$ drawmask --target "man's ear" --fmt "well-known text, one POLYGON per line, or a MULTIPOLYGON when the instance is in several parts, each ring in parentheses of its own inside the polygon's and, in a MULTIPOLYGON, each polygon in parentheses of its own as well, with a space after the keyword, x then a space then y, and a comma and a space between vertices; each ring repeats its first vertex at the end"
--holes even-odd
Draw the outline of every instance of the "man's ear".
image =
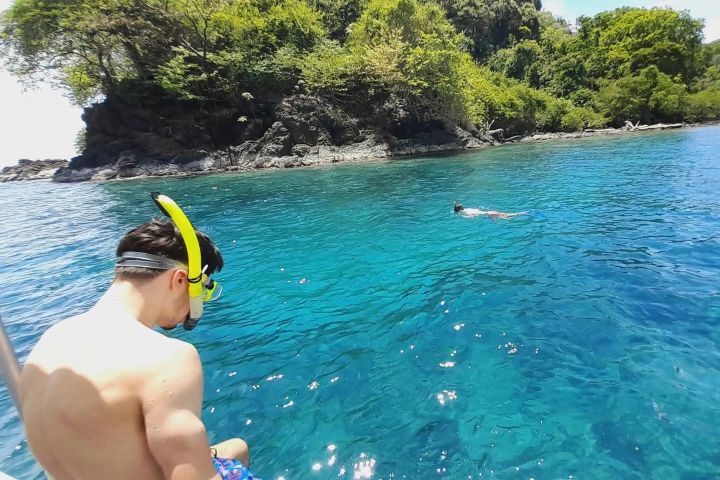
POLYGON ((188 275, 186 271, 180 270, 173 270, 171 278, 171 288, 182 288, 187 289, 187 279, 188 275))

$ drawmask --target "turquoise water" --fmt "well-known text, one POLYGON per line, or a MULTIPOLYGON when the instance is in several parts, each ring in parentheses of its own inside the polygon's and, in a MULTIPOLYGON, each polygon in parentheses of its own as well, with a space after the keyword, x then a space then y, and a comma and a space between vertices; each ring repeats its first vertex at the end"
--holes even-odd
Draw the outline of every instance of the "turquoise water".
MULTIPOLYGON (((720 479, 720 219, 720 126, 642 135, 511 146, 452 156, 340 165, 327 168, 114 183, 105 185, 56 185, 44 182, 0 185, 0 310, 22 359, 48 325, 89 307, 110 282, 115 243, 127 229, 157 213, 146 192, 157 189, 177 199, 195 222, 215 239, 227 262, 220 277, 226 289, 221 301, 211 306, 196 331, 171 333, 198 346, 206 371, 203 416, 213 440, 240 435, 251 445, 253 470, 265 479, 405 478, 492 479, 720 479), (464 219, 451 213, 452 201, 506 211, 535 210, 532 216, 510 220, 464 219)), ((0 470, 24 479, 42 478, 28 451, 5 389, 0 390, 0 470)))

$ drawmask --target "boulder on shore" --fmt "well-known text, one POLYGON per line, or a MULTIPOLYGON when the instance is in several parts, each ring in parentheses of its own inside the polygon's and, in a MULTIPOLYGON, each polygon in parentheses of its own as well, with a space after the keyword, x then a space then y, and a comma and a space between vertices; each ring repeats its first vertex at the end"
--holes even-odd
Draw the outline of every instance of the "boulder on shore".
POLYGON ((20 159, 17 165, 4 167, 0 173, 0 182, 14 181, 19 180, 29 180, 52 179, 58 169, 68 166, 68 161, 61 159, 31 160, 27 159, 20 159))

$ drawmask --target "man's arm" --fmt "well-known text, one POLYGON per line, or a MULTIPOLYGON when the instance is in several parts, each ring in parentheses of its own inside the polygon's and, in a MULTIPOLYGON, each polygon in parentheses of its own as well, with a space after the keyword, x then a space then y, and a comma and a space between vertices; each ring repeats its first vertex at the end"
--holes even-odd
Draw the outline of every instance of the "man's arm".
POLYGON ((210 454, 206 429, 200 418, 203 390, 202 366, 197 351, 190 344, 178 343, 173 346, 173 353, 169 355, 168 360, 148 381, 142 393, 142 402, 148 447, 168 480, 197 480, 220 479, 213 466, 210 454))

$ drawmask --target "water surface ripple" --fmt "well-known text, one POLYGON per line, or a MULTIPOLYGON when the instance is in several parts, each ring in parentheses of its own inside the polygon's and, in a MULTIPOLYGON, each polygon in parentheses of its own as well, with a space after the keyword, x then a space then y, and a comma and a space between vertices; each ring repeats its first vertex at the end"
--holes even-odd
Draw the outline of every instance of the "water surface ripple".
MULTIPOLYGON (((719 126, 642 135, 511 146, 452 156, 342 165, 327 168, 124 182, 101 185, 57 185, 41 181, 0 185, 0 310, 22 360, 47 326, 89 307, 110 282, 115 243, 127 229, 157 213, 146 192, 159 190, 177 199, 195 223, 214 237, 226 260, 223 300, 211 306, 197 331, 172 333, 198 346, 206 371, 203 416, 213 440, 240 435, 251 444, 254 470, 264 479, 404 478, 495 479, 718 479, 720 456, 717 427, 720 422, 720 132, 719 126), (532 210, 531 216, 505 221, 460 218, 451 213, 452 201, 506 211, 532 210)), ((0 386, 0 469, 23 480, 43 477, 31 457, 6 391, 0 386)))

